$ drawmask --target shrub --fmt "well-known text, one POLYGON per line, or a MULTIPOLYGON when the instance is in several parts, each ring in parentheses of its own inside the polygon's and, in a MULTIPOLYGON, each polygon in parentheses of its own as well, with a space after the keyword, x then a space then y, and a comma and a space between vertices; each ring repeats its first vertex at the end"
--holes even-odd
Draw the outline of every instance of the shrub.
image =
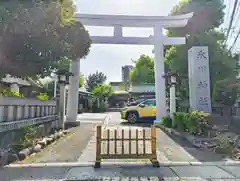
POLYGON ((18 92, 13 92, 8 89, 1 88, 0 91, 0 95, 3 96, 10 97, 14 97, 23 98, 24 97, 23 94, 22 94, 18 92))
POLYGON ((25 147, 25 148, 31 146, 34 142, 34 141, 37 137, 37 131, 36 127, 30 126, 32 125, 28 125, 22 128, 21 129, 19 133, 17 142, 25 147))
POLYGON ((236 147, 237 141, 237 137, 233 137, 229 135, 221 135, 219 134, 216 139, 217 140, 217 144, 220 149, 225 153, 229 153, 236 147))
POLYGON ((169 117, 162 117, 161 120, 162 118, 162 122, 163 126, 170 128, 172 127, 172 119, 169 117))
POLYGON ((199 135, 203 134, 207 124, 207 118, 209 114, 199 111, 194 111, 190 113, 181 112, 177 112, 173 114, 173 119, 176 125, 175 126, 178 130, 182 131, 186 131, 194 135, 199 135))
POLYGON ((189 113, 187 117, 186 118, 186 127, 188 132, 194 135, 199 135, 203 134, 203 133, 206 128, 207 122, 207 118, 209 114, 207 113, 205 113, 201 111, 194 111, 190 113, 189 113))
POLYGON ((40 93, 39 96, 38 94, 36 98, 39 100, 46 101, 44 100, 49 100, 49 95, 48 97, 47 93, 40 93))
POLYGON ((175 125, 174 127, 181 131, 184 131, 186 127, 186 122, 185 124, 187 113, 181 112, 177 112, 173 114, 173 120, 175 124, 175 125))

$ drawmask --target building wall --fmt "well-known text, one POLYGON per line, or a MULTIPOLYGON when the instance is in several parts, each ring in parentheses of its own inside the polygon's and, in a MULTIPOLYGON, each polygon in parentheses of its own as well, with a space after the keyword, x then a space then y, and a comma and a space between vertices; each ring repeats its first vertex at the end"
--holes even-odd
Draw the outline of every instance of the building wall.
POLYGON ((153 84, 147 84, 143 85, 134 85, 130 86, 130 92, 134 93, 138 93, 151 92, 155 92, 155 85, 153 84))
POLYGON ((130 79, 130 72, 133 67, 134 66, 128 65, 124 66, 122 68, 122 81, 124 82, 128 82, 130 79))

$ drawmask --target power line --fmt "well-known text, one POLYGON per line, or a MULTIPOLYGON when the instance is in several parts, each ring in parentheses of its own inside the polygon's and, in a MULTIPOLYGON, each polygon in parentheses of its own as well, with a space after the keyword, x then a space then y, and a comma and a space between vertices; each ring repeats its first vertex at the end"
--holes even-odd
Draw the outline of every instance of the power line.
POLYGON ((230 19, 229 18, 231 6, 232 0, 227 1, 230 2, 228 4, 228 8, 226 16, 226 20, 230 19))
POLYGON ((234 28, 231 29, 229 37, 231 38, 233 33, 234 33, 234 32, 236 28, 238 23, 238 19, 240 18, 240 11, 239 10, 240 6, 240 2, 239 2, 236 9, 235 13, 235 17, 237 17, 233 20, 233 24, 232 27, 234 28))
POLYGON ((238 38, 239 38, 240 34, 240 28, 239 30, 236 37, 235 38, 233 43, 230 48, 228 52, 230 52, 235 45, 238 38))
POLYGON ((234 1, 233 12, 232 10, 230 21, 227 32, 227 39, 228 39, 230 31, 232 27, 233 22, 236 11, 237 6, 238 2, 238 0, 236 0, 234 1))

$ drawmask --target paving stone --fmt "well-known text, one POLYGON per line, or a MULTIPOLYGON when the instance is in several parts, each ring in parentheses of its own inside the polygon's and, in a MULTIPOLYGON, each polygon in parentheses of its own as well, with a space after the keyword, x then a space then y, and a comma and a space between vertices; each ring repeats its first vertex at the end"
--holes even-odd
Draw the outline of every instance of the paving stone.
POLYGON ((99 179, 117 177, 121 177, 121 168, 112 167, 114 168, 109 167, 105 168, 95 169, 92 167, 74 167, 76 168, 72 168, 68 173, 65 178, 65 180, 84 180, 99 179))
POLYGON ((164 177, 177 177, 177 175, 168 167, 153 168, 150 164, 149 166, 136 166, 130 167, 132 166, 124 167, 120 167, 122 168, 122 172, 121 172, 123 176, 134 177, 164 177))
POLYGON ((239 165, 235 166, 218 166, 221 168, 225 171, 231 174, 237 178, 240 178, 240 169, 239 165))
POLYGON ((108 114, 102 113, 84 113, 82 114, 78 114, 77 119, 78 120, 82 121, 86 120, 90 120, 88 119, 93 120, 104 120, 108 114))
POLYGON ((193 177, 210 178, 208 179, 215 178, 234 178, 232 175, 227 172, 216 166, 196 165, 198 166, 181 166, 169 167, 180 177, 193 177))
POLYGON ((38 180, 46 181, 51 180, 57 180, 64 179, 65 175, 66 175, 70 168, 71 167, 49 167, 45 166, 47 167, 28 167, 20 168, 22 167, 16 168, 9 167, 0 169, 0 181, 22 181, 29 180, 33 181, 38 180))
POLYGON ((182 177, 177 179, 179 180, 177 181, 210 181, 199 177, 182 177))
POLYGON ((240 179, 211 179, 208 181, 240 181, 240 179))

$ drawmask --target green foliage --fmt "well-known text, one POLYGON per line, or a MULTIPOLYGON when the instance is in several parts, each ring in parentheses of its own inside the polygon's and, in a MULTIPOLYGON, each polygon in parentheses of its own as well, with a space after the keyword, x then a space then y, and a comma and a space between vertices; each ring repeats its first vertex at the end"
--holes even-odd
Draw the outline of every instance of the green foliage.
POLYGON ((60 70, 63 71, 69 71, 70 67, 70 64, 72 60, 65 56, 64 57, 60 57, 60 59, 56 60, 58 61, 53 62, 53 64, 51 68, 55 70, 53 71, 56 72, 60 70))
POLYGON ((185 117, 186 119, 186 131, 187 131, 191 134, 196 135, 198 134, 199 135, 203 134, 206 127, 207 121, 207 119, 206 119, 209 115, 209 114, 202 112, 196 111, 194 111, 190 113, 185 117))
POLYGON ((238 96, 238 94, 240 91, 240 83, 238 79, 237 80, 234 78, 229 79, 231 80, 227 79, 226 79, 219 81, 216 82, 213 88, 213 93, 212 98, 215 103, 221 104, 228 105, 232 106, 236 101, 238 96))
POLYGON ((162 117, 161 121, 162 121, 163 126, 170 128, 172 127, 172 119, 169 117, 162 117))
POLYGON ((130 87, 130 83, 128 82, 124 82, 126 83, 122 83, 120 86, 121 90, 125 91, 129 91, 130 87))
POLYGON ((0 91, 0 95, 3 96, 10 97, 14 97, 23 98, 24 97, 23 94, 22 94, 18 92, 13 92, 8 89, 5 89, 1 88, 0 91))
POLYGON ((239 146, 237 144, 237 137, 235 137, 235 138, 229 135, 222 134, 218 134, 216 139, 218 147, 225 153, 229 153, 232 152, 233 149, 237 147, 235 146, 239 146))
POLYGON ((25 148, 31 146, 32 146, 32 145, 36 139, 37 137, 37 131, 36 127, 30 125, 26 125, 28 126, 23 127, 20 131, 19 133, 17 142, 24 146, 25 148))
POLYGON ((207 118, 209 115, 210 114, 199 111, 194 111, 190 113, 178 112, 174 113, 173 118, 173 119, 176 124, 176 128, 181 131, 186 131, 190 133, 191 134, 195 135, 199 135, 203 134, 205 129, 206 129, 207 119, 207 118))
POLYGON ((183 112, 175 112, 173 115, 173 121, 174 121, 176 125, 175 126, 178 130, 183 131, 186 129, 186 125, 185 121, 186 119, 187 113, 183 112))
POLYGON ((154 63, 153 59, 146 55, 141 55, 139 59, 137 60, 136 60, 134 68, 131 70, 130 77, 130 81, 133 83, 153 83, 155 82, 154 75, 154 63))
MULTIPOLYGON (((154 59, 146 55, 141 55, 139 59, 135 61, 135 65, 131 71, 130 74, 130 82, 133 83, 139 84, 150 83, 155 83, 155 78, 154 63, 154 59)), ((168 64, 165 64, 165 71, 166 73, 169 69, 169 68, 168 64)))
POLYGON ((101 100, 105 100, 105 99, 110 97, 112 95, 113 91, 111 85, 107 84, 102 84, 104 85, 98 85, 95 87, 94 88, 92 92, 94 96, 99 98, 101 100))
POLYGON ((13 76, 31 76, 40 75, 45 76, 50 74, 55 67, 56 62, 62 57, 67 57, 72 60, 85 57, 88 54, 91 43, 89 35, 81 23, 74 21, 73 17, 76 10, 71 0, 57 1, 39 1, 31 0, 27 1, 11 0, 4 0, 0 2, 0 18, 1 16, 0 27, 1 63, 0 70, 1 74, 10 74, 13 76))
POLYGON ((189 20, 189 22, 185 27, 179 28, 172 28, 168 29, 169 31, 169 35, 174 36, 178 35, 179 36, 184 36, 187 34, 196 34, 200 32, 201 33, 205 31, 208 31, 215 28, 220 26, 223 22, 224 18, 224 10, 225 6, 222 0, 181 0, 171 11, 171 15, 178 15, 192 12, 194 13, 193 17, 189 20))
MULTIPOLYGON (((43 91, 46 92, 49 97, 54 97, 54 82, 52 79, 51 81, 44 84, 43 87, 43 91)), ((58 83, 57 86, 59 86, 58 83)))
POLYGON ((48 97, 47 93, 41 93, 35 97, 38 98, 36 99, 43 101, 49 100, 49 95, 48 97))
MULTIPOLYGON (((237 59, 230 54, 229 53, 225 45, 226 38, 224 32, 220 30, 216 30, 220 25, 223 21, 224 14, 223 10, 225 6, 221 0, 215 0, 211 1, 205 0, 190 0, 186 1, 180 1, 180 4, 173 9, 171 14, 179 14, 193 12, 195 13, 193 18, 189 22, 187 26, 183 28, 172 28, 168 29, 168 36, 186 36, 187 40, 187 44, 180 46, 172 46, 166 50, 165 61, 171 71, 177 72, 181 75, 187 77, 188 75, 188 50, 193 46, 208 46, 209 54, 210 82, 210 87, 212 95, 219 96, 214 100, 221 100, 222 96, 221 96, 215 92, 223 91, 219 86, 218 82, 226 79, 228 83, 232 82, 236 82, 236 72, 237 59)), ((177 96, 184 100, 188 98, 188 81, 187 79, 181 80, 181 84, 177 92, 177 96)), ((233 101, 236 96, 236 92, 234 89, 228 90, 224 90, 224 94, 230 93, 231 95, 227 96, 228 98, 224 99, 223 103, 228 104, 233 101), (226 100, 231 97, 231 101, 226 100)), ((225 84, 226 87, 229 87, 229 84, 225 84)))
POLYGON ((86 79, 85 88, 86 86, 87 91, 92 92, 95 87, 99 85, 104 84, 107 78, 105 74, 101 72, 96 71, 96 72, 89 75, 88 76, 86 79))
POLYGON ((84 76, 81 72, 80 74, 79 81, 79 88, 83 87, 84 83, 84 76))

